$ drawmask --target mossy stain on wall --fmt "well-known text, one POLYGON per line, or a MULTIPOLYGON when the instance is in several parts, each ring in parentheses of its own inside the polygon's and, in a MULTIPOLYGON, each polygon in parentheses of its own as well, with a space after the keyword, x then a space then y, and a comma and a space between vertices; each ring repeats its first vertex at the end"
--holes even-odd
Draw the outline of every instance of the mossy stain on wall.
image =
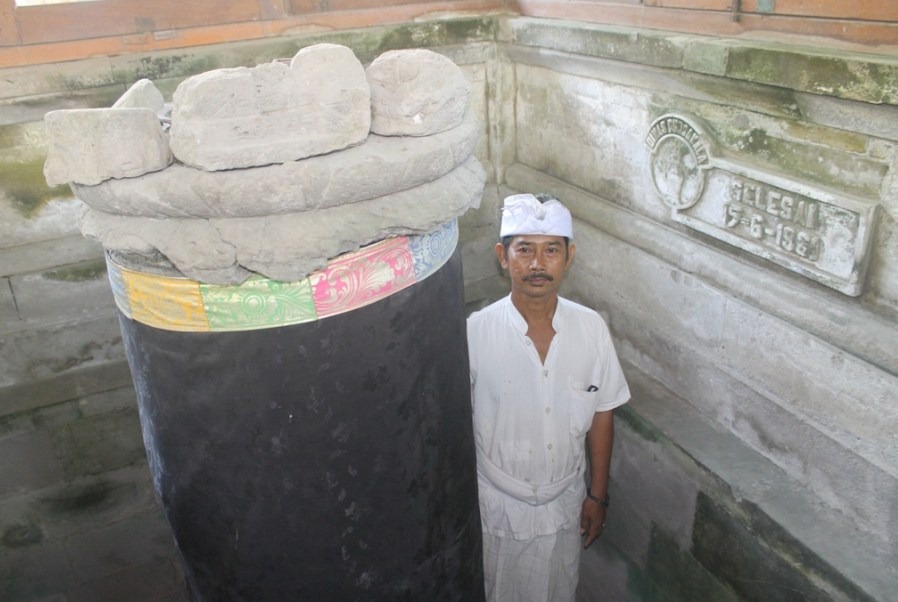
POLYGON ((877 60, 864 55, 836 56, 820 56, 804 53, 790 53, 775 49, 743 48, 729 51, 727 74, 733 77, 821 94, 888 104, 898 104, 898 64, 877 60))
POLYGON ((25 162, 0 162, 0 193, 6 196, 14 210, 25 218, 31 218, 37 215, 46 204, 53 200, 64 198, 72 198, 73 194, 68 186, 48 187, 43 172, 44 158, 36 158, 25 162))
POLYGON ((18 156, 21 152, 21 149, 36 145, 42 137, 42 129, 35 129, 32 124, 23 124, 19 123, 0 127, 0 151, 12 152, 18 156))
POLYGON ((465 20, 467 21, 414 23, 391 29, 383 38, 383 50, 406 48, 437 47, 445 45, 466 43, 474 40, 479 41, 492 34, 487 23, 481 20, 465 20))
POLYGON ((490 41, 495 39, 498 31, 498 20, 488 18, 486 19, 464 19, 444 21, 443 24, 450 39, 469 42, 484 41, 490 41))
POLYGON ((712 571, 707 570, 690 553, 682 550, 674 538, 657 525, 652 524, 646 569, 651 582, 656 586, 654 593, 663 592, 663 597, 657 598, 649 595, 648 599, 683 602, 692 602, 700 600, 706 602, 739 602, 740 598, 712 571))
POLYGON ((129 85, 141 79, 148 79, 153 80, 171 78, 181 78, 218 68, 221 64, 214 56, 206 54, 200 55, 181 54, 177 55, 158 55, 143 57, 129 69, 118 69, 114 70, 115 81, 129 85))
POLYGON ((4 547, 11 548, 19 548, 38 543, 43 539, 43 533, 39 525, 29 522, 25 524, 15 525, 8 528, 4 531, 1 541, 4 547))
POLYGON ((41 500, 41 506, 50 513, 54 515, 65 515, 92 510, 108 506, 111 499, 115 497, 115 493, 122 488, 122 485, 104 481, 101 481, 83 486, 72 486, 54 495, 41 500))
POLYGON ((420 23, 407 23, 395 27, 349 32, 345 32, 345 39, 328 39, 334 43, 341 43, 353 49, 358 58, 363 62, 369 62, 385 51, 410 48, 437 48, 441 46, 487 41, 495 37, 496 24, 494 20, 486 19, 463 19, 459 20, 420 23))
POLYGON ((51 271, 45 272, 45 277, 50 280, 65 282, 78 282, 93 281, 105 276, 106 270, 106 264, 104 260, 97 260, 64 267, 51 271))
POLYGON ((747 131, 721 130, 720 141, 745 157, 750 157, 753 164, 768 165, 776 172, 791 175, 802 181, 808 181, 833 189, 870 198, 877 198, 888 169, 885 164, 872 160, 852 150, 859 147, 856 136, 839 144, 832 140, 826 145, 823 140, 816 140, 812 143, 785 139, 762 128, 755 127, 747 131))
POLYGON ((873 600, 855 587, 834 568, 806 552, 797 540, 793 540, 771 519, 760 520, 763 514, 748 504, 747 509, 756 515, 750 519, 745 508, 722 503, 705 493, 698 496, 694 526, 692 554, 707 571, 734 591, 740 600, 762 600, 774 602, 786 602, 794 600, 825 600, 846 599, 868 602, 873 600), (837 592, 830 596, 826 591, 837 592))
POLYGON ((629 406, 626 405, 619 408, 615 411, 615 417, 621 420, 634 432, 647 441, 651 442, 655 442, 659 441, 659 433, 655 427, 629 406))

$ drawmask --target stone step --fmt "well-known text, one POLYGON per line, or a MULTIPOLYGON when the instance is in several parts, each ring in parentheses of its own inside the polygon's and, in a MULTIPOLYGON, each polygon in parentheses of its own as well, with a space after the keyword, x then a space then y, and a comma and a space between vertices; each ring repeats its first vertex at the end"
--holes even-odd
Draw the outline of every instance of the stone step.
POLYGON ((642 591, 641 600, 647 588, 660 588, 669 600, 822 600, 885 601, 893 599, 898 583, 898 552, 855 527, 848 517, 822 504, 816 495, 736 437, 705 418, 694 407, 633 366, 625 366, 633 394, 632 401, 617 412, 618 424, 613 469, 612 506, 606 540, 583 559, 592 569, 583 591, 642 591), (605 577, 611 581, 603 586, 596 583, 605 577), (633 570, 620 571, 621 561, 633 570), (617 560, 600 563, 607 556, 617 560))

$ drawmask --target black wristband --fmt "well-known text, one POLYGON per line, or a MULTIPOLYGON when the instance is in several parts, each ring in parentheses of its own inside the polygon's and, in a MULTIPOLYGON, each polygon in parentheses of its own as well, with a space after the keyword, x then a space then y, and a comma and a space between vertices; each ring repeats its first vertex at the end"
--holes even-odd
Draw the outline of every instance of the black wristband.
POLYGON ((587 488, 587 497, 591 500, 597 503, 606 508, 608 508, 610 504, 610 495, 606 494, 605 498, 599 498, 592 495, 590 490, 591 489, 587 488))

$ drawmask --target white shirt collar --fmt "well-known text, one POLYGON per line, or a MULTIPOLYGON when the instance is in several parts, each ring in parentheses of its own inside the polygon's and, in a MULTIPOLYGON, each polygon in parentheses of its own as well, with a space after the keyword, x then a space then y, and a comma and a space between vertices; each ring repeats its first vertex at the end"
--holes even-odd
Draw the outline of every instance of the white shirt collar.
MULTIPOLYGON (((509 318, 518 331, 522 334, 526 334, 528 327, 526 320, 511 300, 511 293, 506 298, 507 309, 509 318)), ((564 319, 564 305, 563 300, 559 295, 552 321, 553 328, 557 334, 563 329, 564 319)))

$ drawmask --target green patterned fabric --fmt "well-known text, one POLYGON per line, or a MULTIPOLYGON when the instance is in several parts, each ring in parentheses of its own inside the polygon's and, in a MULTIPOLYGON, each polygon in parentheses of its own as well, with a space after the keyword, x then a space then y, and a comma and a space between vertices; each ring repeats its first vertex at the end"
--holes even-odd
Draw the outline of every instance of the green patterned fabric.
POLYGON ((245 330, 268 327, 274 324, 299 323, 317 319, 311 288, 308 279, 296 282, 283 282, 254 276, 238 287, 227 286, 201 285, 202 296, 209 325, 211 331, 234 330, 245 330))

